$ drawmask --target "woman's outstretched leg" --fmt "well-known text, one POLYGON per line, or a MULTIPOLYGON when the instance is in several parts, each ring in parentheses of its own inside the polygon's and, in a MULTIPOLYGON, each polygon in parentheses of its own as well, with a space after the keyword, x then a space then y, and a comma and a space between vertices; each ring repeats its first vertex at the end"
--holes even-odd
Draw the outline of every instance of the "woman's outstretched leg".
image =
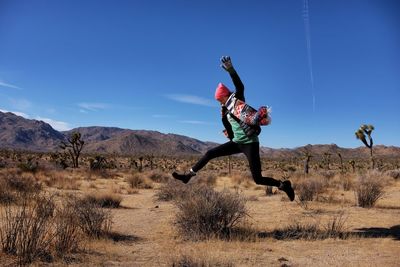
POLYGON ((172 173, 172 176, 176 179, 180 180, 185 183, 188 183, 191 177, 195 176, 197 172, 203 168, 210 160, 218 157, 231 155, 234 154, 240 153, 241 151, 236 143, 230 141, 226 143, 216 147, 207 151, 199 161, 187 172, 183 174, 179 174, 175 172, 172 173))
POLYGON ((287 194, 290 200, 293 201, 295 196, 293 188, 291 186, 291 182, 287 180, 281 181, 275 179, 271 177, 263 177, 261 169, 261 162, 259 154, 259 143, 253 143, 240 145, 241 150, 246 156, 248 160, 251 173, 254 180, 256 184, 270 186, 274 186, 283 191, 287 194))

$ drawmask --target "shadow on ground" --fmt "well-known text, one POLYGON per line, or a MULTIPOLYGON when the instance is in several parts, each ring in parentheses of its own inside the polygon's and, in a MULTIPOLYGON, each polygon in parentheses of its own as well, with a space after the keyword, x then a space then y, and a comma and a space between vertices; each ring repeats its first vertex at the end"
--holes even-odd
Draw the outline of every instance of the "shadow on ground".
POLYGON ((353 232, 359 235, 360 237, 369 238, 392 238, 395 240, 400 241, 400 225, 396 225, 389 228, 376 227, 366 228, 360 228, 355 230, 358 232, 353 232))
POLYGON ((284 240, 305 239, 312 240, 332 238, 346 239, 354 237, 359 238, 392 238, 395 240, 400 241, 400 225, 396 225, 389 228, 377 227, 363 228, 359 228, 349 232, 345 231, 336 232, 332 231, 322 230, 315 227, 292 228, 270 231, 272 232, 258 232, 257 237, 260 238, 273 238, 279 240, 284 240))
POLYGON ((131 243, 138 242, 143 240, 143 238, 137 236, 131 235, 127 235, 116 232, 110 232, 106 234, 106 238, 107 238, 114 241, 115 242, 119 242, 131 244, 131 243))

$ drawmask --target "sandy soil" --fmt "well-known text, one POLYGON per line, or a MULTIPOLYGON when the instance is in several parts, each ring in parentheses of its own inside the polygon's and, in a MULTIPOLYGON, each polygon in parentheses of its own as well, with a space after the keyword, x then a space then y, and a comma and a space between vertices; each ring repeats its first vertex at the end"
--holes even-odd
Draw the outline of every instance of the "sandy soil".
MULTIPOLYGON (((114 242, 107 240, 88 243, 88 250, 94 252, 85 256, 85 261, 95 266, 167 266, 182 255, 189 255, 195 258, 206 260, 212 263, 230 263, 237 266, 314 266, 399 266, 398 255, 400 255, 400 186, 398 182, 386 190, 384 198, 380 200, 376 208, 366 209, 355 206, 353 192, 337 192, 337 195, 347 200, 342 203, 327 203, 311 202, 306 210, 297 203, 287 201, 285 196, 279 193, 271 197, 265 196, 264 190, 242 189, 242 193, 248 196, 253 196, 247 204, 250 216, 248 223, 259 232, 269 232, 295 222, 318 222, 323 224, 341 212, 345 218, 346 232, 365 232, 366 237, 352 237, 345 240, 331 239, 313 241, 303 240, 277 240, 273 238, 259 238, 255 241, 230 241, 214 240, 195 242, 182 240, 176 232, 173 222, 176 210, 172 203, 156 201, 154 197, 155 189, 145 190, 140 190, 138 194, 130 195, 125 195, 122 204, 123 208, 113 210, 113 231, 117 232, 128 237, 129 241, 114 242)), ((232 186, 228 178, 219 178, 217 189, 228 188, 232 186)))
MULTIPOLYGON (((246 203, 249 211, 248 225, 260 233, 269 233, 295 222, 304 223, 318 222, 322 225, 341 213, 345 219, 345 231, 350 232, 363 232, 365 237, 351 237, 347 239, 303 240, 278 240, 271 237, 260 237, 251 241, 227 241, 214 239, 206 241, 185 241, 178 234, 174 225, 175 207, 171 202, 156 201, 154 195, 157 189, 157 185, 152 189, 141 189, 135 194, 127 194, 123 191, 128 187, 122 176, 116 179, 99 179, 92 181, 85 180, 80 183, 81 192, 109 190, 120 191, 123 198, 121 204, 122 208, 112 209, 113 221, 112 231, 120 236, 120 242, 107 239, 85 242, 83 252, 72 257, 68 264, 64 262, 51 263, 52 266, 171 266, 171 262, 184 255, 188 255, 195 259, 206 261, 212 265, 224 263, 236 266, 399 266, 400 244, 400 180, 385 188, 385 195, 374 208, 368 209, 356 207, 353 191, 334 191, 336 201, 332 203, 310 202, 306 208, 297 202, 289 202, 284 194, 278 193, 272 196, 266 196, 264 190, 254 186, 240 188, 241 193, 252 198, 246 203)), ((229 177, 219 177, 216 186, 217 191, 227 188, 233 191, 233 185, 229 177)), ((7 266, 8 261, 1 255, 0 265, 7 266)), ((44 263, 35 263, 39 266, 44 263)))

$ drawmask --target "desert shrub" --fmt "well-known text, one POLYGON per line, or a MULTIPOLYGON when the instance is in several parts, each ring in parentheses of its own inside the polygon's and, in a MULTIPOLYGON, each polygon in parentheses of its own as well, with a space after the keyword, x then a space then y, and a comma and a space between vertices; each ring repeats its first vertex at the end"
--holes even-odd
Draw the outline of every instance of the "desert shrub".
POLYGON ((331 218, 325 225, 324 229, 324 233, 325 237, 332 238, 343 238, 341 239, 347 238, 349 234, 346 232, 346 228, 345 226, 347 218, 344 213, 345 212, 341 212, 331 218))
POLYGON ((345 175, 341 176, 340 180, 342 187, 344 191, 347 191, 351 190, 354 186, 352 179, 352 177, 348 175, 344 176, 345 175))
POLYGON ((345 225, 346 219, 343 215, 343 213, 338 213, 340 214, 334 216, 327 222, 325 226, 321 226, 319 222, 305 223, 296 222, 289 225, 279 230, 272 231, 272 236, 277 239, 282 240, 304 239, 307 240, 319 240, 331 238, 336 238, 345 239, 349 237, 349 234, 345 230, 345 225))
POLYGON ((142 189, 149 189, 153 188, 153 187, 150 181, 140 173, 134 173, 132 174, 126 178, 126 182, 130 185, 131 188, 142 189))
POLYGON ((300 201, 310 201, 314 200, 317 195, 322 192, 323 187, 322 183, 318 180, 314 178, 313 179, 305 180, 298 183, 294 185, 295 187, 296 193, 300 201))
POLYGON ((210 267, 214 266, 223 267, 230 267, 234 266, 233 263, 228 262, 224 261, 211 260, 207 257, 208 258, 203 258, 186 255, 179 255, 181 256, 175 258, 171 260, 171 264, 169 264, 173 267, 210 267))
POLYGON ((10 174, 5 177, 5 180, 8 186, 11 190, 17 191, 23 193, 32 193, 40 191, 42 188, 41 183, 37 182, 36 181, 32 175, 22 174, 18 175, 10 174))
POLYGON ((4 179, 0 177, 0 204, 8 204, 16 201, 17 198, 15 192, 9 188, 8 184, 7 183, 4 179))
POLYGON ((89 166, 90 170, 94 171, 98 170, 102 170, 107 168, 109 167, 107 161, 105 157, 98 155, 93 158, 90 158, 89 161, 89 166))
POLYGON ((2 250, 6 253, 16 255, 20 265, 32 262, 37 258, 41 258, 47 260, 51 259, 51 255, 50 250, 51 242, 54 236, 53 225, 53 214, 55 206, 53 198, 42 195, 36 194, 30 197, 23 196, 21 205, 16 207, 8 205, 2 209, 2 216, 3 224, 0 230, 0 235, 2 250))
POLYGON ((192 178, 192 179, 194 183, 203 184, 209 186, 214 186, 216 183, 217 179, 216 175, 208 173, 209 174, 200 174, 192 178))
POLYGON ((231 232, 240 222, 244 220, 247 214, 245 205, 246 199, 237 193, 231 193, 227 190, 220 192, 218 192, 207 186, 200 186, 191 188, 183 201, 174 201, 178 209, 175 221, 179 231, 183 237, 191 239, 201 239, 213 237, 224 238, 229 238, 231 232))
POLYGON ((75 213, 73 202, 67 200, 65 204, 61 208, 57 209, 55 219, 56 220, 55 227, 54 249, 57 255, 58 256, 62 256, 68 253, 73 252, 77 250, 82 240, 82 234, 79 225, 78 218, 75 213))
POLYGON ((280 240, 293 239, 308 239, 313 240, 318 239, 318 236, 320 236, 320 232, 316 223, 301 223, 297 222, 289 225, 279 230, 275 230, 273 233, 273 237, 280 240))
MULTIPOLYGON (((58 189, 73 190, 78 190, 81 183, 77 181, 77 179, 71 176, 65 174, 61 172, 48 172, 43 175, 42 179, 40 179, 45 185, 49 187, 53 187, 58 189)), ((37 177, 39 176, 38 174, 37 177)))
POLYGON ((359 181, 355 188, 356 197, 358 206, 362 207, 367 208, 373 207, 378 200, 383 196, 383 187, 382 183, 381 178, 378 172, 367 172, 359 177, 359 181))
POLYGON ((105 234, 109 232, 112 223, 111 218, 111 213, 107 210, 100 207, 95 203, 90 200, 84 198, 82 199, 73 199, 71 203, 73 210, 78 222, 78 226, 86 235, 90 237, 99 238, 105 234))
POLYGON ((107 208, 116 208, 120 207, 120 204, 123 198, 119 195, 111 193, 102 193, 100 194, 90 194, 85 196, 83 200, 83 201, 92 203, 100 207, 107 208))
POLYGON ((0 169, 5 168, 7 165, 6 161, 2 159, 0 159, 0 169))
POLYGON ((248 172, 235 172, 232 176, 231 174, 231 179, 233 183, 238 185, 245 184, 249 184, 252 180, 251 174, 248 172))
POLYGON ((189 189, 192 185, 186 185, 179 181, 170 179, 172 180, 170 180, 164 184, 162 184, 155 194, 155 196, 156 200, 163 201, 179 200, 183 200, 185 199, 189 189))
POLYGON ((331 180, 336 174, 335 171, 329 170, 321 170, 320 172, 319 170, 319 174, 324 178, 327 180, 331 180))
POLYGON ((163 183, 168 181, 170 179, 170 175, 162 171, 158 170, 153 170, 148 173, 148 177, 151 181, 159 183, 163 183))
POLYGON ((24 172, 27 172, 36 173, 39 168, 39 164, 38 161, 34 161, 33 158, 29 158, 24 162, 22 162, 17 165, 20 170, 24 172))
POLYGON ((387 175, 392 178, 396 180, 399 179, 400 179, 400 169, 395 169, 397 170, 393 170, 387 171, 387 175))

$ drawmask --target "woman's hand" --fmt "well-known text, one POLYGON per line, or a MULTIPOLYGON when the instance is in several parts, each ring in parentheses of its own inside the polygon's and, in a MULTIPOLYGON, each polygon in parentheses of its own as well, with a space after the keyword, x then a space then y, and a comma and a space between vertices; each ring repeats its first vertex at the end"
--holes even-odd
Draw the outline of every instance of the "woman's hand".
POLYGON ((228 133, 226 129, 225 129, 222 131, 225 137, 229 139, 229 137, 228 133))
POLYGON ((221 67, 227 71, 230 72, 232 69, 233 71, 233 66, 231 60, 232 59, 228 56, 223 56, 223 58, 222 56, 220 60, 221 62, 221 67))

